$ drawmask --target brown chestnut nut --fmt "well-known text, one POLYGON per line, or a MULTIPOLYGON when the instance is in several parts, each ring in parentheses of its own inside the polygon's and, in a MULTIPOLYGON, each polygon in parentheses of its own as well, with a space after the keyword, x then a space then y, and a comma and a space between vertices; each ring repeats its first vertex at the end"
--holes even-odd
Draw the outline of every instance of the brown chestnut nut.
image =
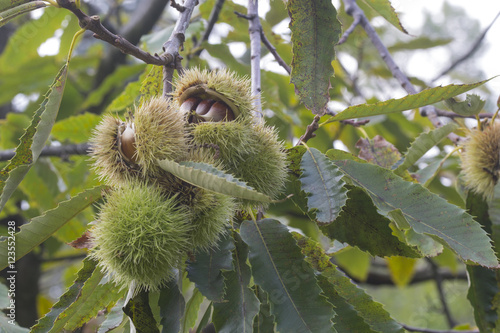
POLYGON ((230 121, 234 120, 234 115, 231 109, 224 103, 220 101, 218 101, 213 104, 208 112, 202 116, 206 121, 218 122, 221 121, 230 121))
POLYGON ((215 102, 215 100, 211 99, 208 99, 201 101, 198 105, 196 109, 196 114, 199 115, 205 115, 209 111, 211 107, 215 102))
POLYGON ((190 97, 184 101, 180 107, 180 111, 183 112, 188 113, 191 111, 196 110, 197 107, 202 100, 202 99, 195 97, 190 97))
POLYGON ((136 158, 135 135, 135 131, 133 125, 126 123, 128 124, 121 125, 126 127, 123 131, 119 131, 118 141, 118 145, 119 151, 124 159, 129 162, 136 163, 136 158))

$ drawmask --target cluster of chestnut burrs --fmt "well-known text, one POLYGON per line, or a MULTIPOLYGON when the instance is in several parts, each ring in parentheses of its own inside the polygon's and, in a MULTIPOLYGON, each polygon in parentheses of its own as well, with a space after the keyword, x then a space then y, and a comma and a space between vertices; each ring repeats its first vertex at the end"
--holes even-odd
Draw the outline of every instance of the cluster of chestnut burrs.
POLYGON ((148 290, 156 290, 172 277, 175 269, 182 269, 187 254, 212 248, 230 227, 236 212, 265 204, 256 200, 241 199, 206 189, 179 178, 164 169, 162 162, 206 164, 245 183, 254 190, 274 199, 282 192, 286 176, 286 158, 283 147, 274 128, 265 125, 255 117, 249 79, 241 78, 226 70, 214 71, 188 69, 174 83, 175 88, 170 101, 158 96, 146 101, 124 120, 111 115, 105 115, 91 138, 93 166, 99 177, 111 187, 101 207, 95 223, 90 231, 95 246, 90 253, 119 285, 148 290))

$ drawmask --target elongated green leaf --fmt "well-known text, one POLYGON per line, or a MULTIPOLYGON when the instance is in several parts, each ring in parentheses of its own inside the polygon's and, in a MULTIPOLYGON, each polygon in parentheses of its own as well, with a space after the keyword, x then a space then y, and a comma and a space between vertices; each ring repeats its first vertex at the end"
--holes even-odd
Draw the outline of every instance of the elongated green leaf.
POLYGON ((131 320, 137 332, 159 333, 159 330, 153 314, 149 304, 149 293, 144 291, 139 293, 130 300, 123 309, 125 313, 131 320))
POLYGON ((253 330, 254 333, 274 332, 275 322, 275 318, 271 313, 271 307, 270 307, 268 294, 262 290, 263 289, 257 286, 254 286, 256 298, 257 296, 260 304, 259 312, 254 319, 253 330))
POLYGON ((127 85, 120 95, 119 95, 110 103, 106 109, 106 112, 116 112, 124 110, 128 108, 132 108, 136 100, 136 97, 140 95, 140 89, 141 83, 136 81, 137 82, 131 82, 127 84, 127 85))
POLYGON ((78 294, 77 298, 69 304, 63 312, 56 319, 53 326, 49 332, 57 333, 64 331, 73 331, 81 326, 97 315, 99 311, 104 309, 110 305, 112 305, 118 300, 124 296, 124 290, 120 290, 115 284, 104 277, 106 275, 97 267, 92 274, 84 283, 78 294))
POLYGON ((160 316, 161 318, 160 323, 162 326, 162 333, 178 333, 181 326, 181 322, 185 309, 185 301, 183 296, 179 289, 178 285, 175 279, 171 279, 165 287, 161 289, 158 304, 160 308, 160 316))
POLYGON ((416 173, 418 182, 424 186, 424 187, 428 187, 429 185, 432 181, 439 173, 439 171, 442 166, 442 160, 437 160, 432 162, 424 168, 417 171, 416 173))
POLYGON ((128 319, 124 314, 122 309, 124 305, 124 298, 123 300, 118 301, 116 305, 112 308, 106 316, 106 318, 99 327, 97 333, 106 333, 114 329, 119 327, 124 324, 124 321, 128 319))
POLYGON ((391 220, 379 214, 370 197, 361 188, 351 187, 349 190, 347 203, 343 208, 338 218, 332 223, 320 227, 321 231, 327 236, 332 239, 358 247, 362 250, 368 252, 374 256, 391 256, 396 255, 412 257, 420 256, 411 248, 394 236, 390 227, 391 220))
POLYGON ((437 195, 430 192, 419 184, 412 183, 404 180, 390 171, 375 165, 357 163, 353 161, 336 161, 335 163, 357 186, 364 188, 382 214, 387 215, 393 211, 400 209, 408 224, 399 228, 412 229, 416 232, 433 236, 446 244, 464 260, 468 260, 489 267, 497 267, 498 263, 488 236, 476 221, 462 209, 446 201, 437 195))
POLYGON ((363 332, 364 333, 372 333, 374 332, 358 313, 355 308, 344 299, 336 290, 333 283, 329 282, 328 278, 323 275, 318 275, 318 282, 329 302, 334 305, 337 315, 335 319, 334 326, 338 332, 349 333, 363 332))
POLYGON ((276 318, 277 330, 283 332, 330 332, 334 331, 330 321, 335 314, 332 307, 321 294, 321 290, 318 285, 312 269, 305 261, 292 236, 284 225, 275 220, 265 219, 258 222, 244 221, 241 225, 240 231, 242 239, 249 247, 249 258, 255 283, 268 293, 271 306, 271 312, 276 318))
POLYGON ((400 209, 395 209, 386 215, 393 221, 390 225, 393 231, 393 234, 401 241, 406 243, 423 256, 432 257, 439 255, 443 250, 443 245, 429 235, 421 233, 417 233, 414 229, 408 227, 408 223, 404 215, 400 209))
POLYGON ((396 13, 389 0, 362 0, 367 4, 394 26, 401 31, 405 33, 408 33, 402 25, 396 13))
POLYGON ((56 77, 39 109, 34 114, 31 124, 26 130, 25 134, 20 139, 21 142, 16 149, 16 154, 5 168, 0 171, 0 212, 5 204, 29 170, 38 158, 45 143, 48 138, 53 125, 58 113, 66 81, 67 71, 67 65, 64 65, 56 77))
POLYGON ((26 4, 33 1, 34 0, 0 0, 0 12, 2 12, 8 9, 25 4, 26 4))
POLYGON ((36 325, 31 328, 31 333, 46 333, 53 327, 54 323, 61 313, 77 299, 86 281, 91 278, 92 275, 96 269, 97 262, 88 257, 83 260, 83 266, 78 273, 75 281, 71 287, 65 292, 53 306, 50 312, 40 319, 36 325))
POLYGON ((234 244, 231 237, 225 235, 218 243, 218 244, 209 251, 196 253, 196 260, 193 262, 188 262, 187 272, 189 280, 194 282, 199 291, 208 299, 216 302, 221 301, 224 295, 224 278, 221 270, 233 270, 232 259, 232 251, 234 248, 234 244))
MULTIPOLYGON (((212 312, 212 304, 210 304, 207 308, 204 315, 203 316, 199 323, 196 333, 201 333, 205 332, 205 328, 209 322, 212 312)), ((209 324, 214 327, 213 323, 209 324)))
POLYGON ((405 50, 411 50, 428 49, 439 46, 443 46, 449 44, 454 40, 451 38, 432 38, 425 36, 420 37, 415 37, 408 41, 398 41, 390 46, 389 45, 388 49, 391 55, 398 51, 405 50))
POLYGON ((86 113, 66 118, 56 123, 53 127, 51 134, 55 139, 62 142, 67 141, 74 143, 82 143, 87 141, 91 135, 92 131, 96 125, 101 121, 101 117, 92 113, 86 113))
POLYGON ((264 202, 271 202, 272 199, 248 186, 243 182, 224 172, 206 163, 190 162, 181 162, 180 164, 170 160, 165 159, 158 162, 160 167, 185 181, 196 186, 209 190, 220 193, 243 199, 254 200, 264 202))
MULTIPOLYGON (((494 299, 498 297, 500 291, 497 280, 496 271, 484 267, 467 265, 467 269, 469 280, 469 288, 467 296, 474 310, 474 315, 475 321, 481 332, 491 332, 495 331, 498 315, 497 310, 494 305, 494 299)), ((492 223, 488 214, 488 205, 481 196, 469 191, 466 202, 467 212, 474 216, 476 221, 482 225, 486 232, 491 233, 492 223)))
POLYGON ((199 311, 200 306, 203 301, 204 297, 199 291, 199 290, 195 288, 191 297, 186 305, 186 310, 183 317, 182 322, 182 327, 181 332, 185 333, 189 333, 191 328, 195 326, 199 311))
POLYGON ((343 313, 354 320, 357 316, 363 318, 364 322, 370 327, 371 331, 385 333, 390 333, 394 332, 402 333, 404 331, 400 324, 393 320, 387 312, 383 308, 381 304, 376 302, 363 290, 358 287, 335 266, 324 252, 320 245, 312 240, 295 233, 293 234, 308 262, 326 278, 332 287, 322 289, 326 292, 331 288, 335 290, 336 294, 328 294, 329 298, 338 299, 338 295, 343 299, 335 301, 337 316, 334 320, 335 323, 340 322, 343 328, 347 328, 347 330, 337 330, 340 332, 366 332, 363 330, 359 330, 359 323, 344 320, 339 314, 343 313), (356 314, 352 313, 352 309, 356 310, 356 314), (352 308, 347 305, 351 304, 352 308))
POLYGON ((491 224, 492 233, 491 237, 493 240, 495 249, 497 256, 500 255, 500 182, 494 187, 494 198, 488 204, 488 211, 489 215, 492 225, 491 224))
MULTIPOLYGON (((48 211, 43 215, 32 219, 30 223, 21 226, 19 232, 15 234, 16 244, 16 259, 19 259, 50 237, 55 232, 79 213, 96 201, 101 198, 101 193, 103 186, 84 191, 71 199, 60 203, 58 207, 48 211)), ((7 267, 7 242, 3 240, 0 244, 0 269, 7 267)))
POLYGON ((331 117, 326 121, 323 124, 341 120, 365 117, 404 111, 413 109, 436 103, 468 91, 484 84, 490 80, 485 80, 472 84, 454 85, 454 84, 441 87, 437 87, 425 90, 419 93, 413 95, 409 95, 399 99, 393 99, 372 104, 365 104, 349 107, 336 115, 331 117))
POLYGON ((218 333, 229 333, 233 332, 250 333, 253 331, 253 324, 254 318, 259 311, 259 302, 254 293, 248 287, 251 277, 250 269, 246 263, 248 254, 248 248, 237 233, 233 232, 235 240, 235 248, 233 258, 233 262, 234 270, 223 273, 226 283, 226 295, 223 302, 213 304, 214 310, 212 320, 216 327, 218 333))
POLYGON ((455 123, 449 123, 442 127, 433 130, 427 133, 423 133, 417 137, 408 150, 401 161, 399 161, 397 167, 394 172, 399 175, 400 175, 419 160, 424 154, 437 144, 449 134, 455 130, 459 126, 455 123))
POLYGON ((366 161, 350 153, 341 150, 335 149, 330 149, 326 152, 326 156, 330 159, 334 161, 339 160, 353 160, 359 163, 366 163, 366 161))
POLYGON ((40 8, 46 7, 46 3, 42 1, 33 1, 31 2, 25 3, 15 7, 4 10, 0 9, 0 28, 14 18, 21 15, 40 8))
POLYGON ((133 108, 140 95, 138 107, 141 107, 144 101, 148 100, 152 97, 162 95, 162 66, 147 65, 137 81, 130 82, 123 90, 110 104, 106 109, 106 112, 114 112, 124 110, 127 108, 133 108))
POLYGON ((337 18, 337 12, 331 1, 325 0, 308 1, 304 0, 289 0, 286 5, 291 19, 290 24, 290 29, 292 33, 292 50, 293 54, 291 80, 301 100, 307 108, 315 114, 322 114, 329 99, 330 79, 334 73, 332 62, 335 58, 334 45, 338 42, 341 31, 341 25, 337 18))
POLYGON ((343 187, 345 184, 342 180, 343 175, 329 159, 315 148, 308 148, 304 154, 301 163, 302 175, 300 179, 304 191, 309 194, 307 199, 309 209, 316 209, 316 218, 319 222, 326 223, 330 223, 336 219, 347 199, 347 190, 343 187))

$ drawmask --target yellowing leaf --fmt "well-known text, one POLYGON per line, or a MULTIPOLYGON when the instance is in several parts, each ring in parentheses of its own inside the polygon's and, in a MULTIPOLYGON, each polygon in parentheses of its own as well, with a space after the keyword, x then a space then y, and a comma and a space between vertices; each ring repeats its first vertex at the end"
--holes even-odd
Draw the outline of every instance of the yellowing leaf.
POLYGON ((331 117, 324 122, 320 126, 330 122, 379 115, 409 110, 436 103, 468 91, 486 83, 489 79, 472 84, 454 85, 454 84, 442 87, 437 87, 425 90, 419 93, 407 96, 397 99, 393 99, 372 104, 363 104, 349 107, 336 115, 331 117))

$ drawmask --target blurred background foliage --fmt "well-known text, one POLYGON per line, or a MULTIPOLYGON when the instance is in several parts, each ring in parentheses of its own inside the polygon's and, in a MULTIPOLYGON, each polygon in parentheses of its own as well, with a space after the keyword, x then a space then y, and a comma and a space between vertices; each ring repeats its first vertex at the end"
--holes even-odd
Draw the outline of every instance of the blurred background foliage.
MULTIPOLYGON (((336 253, 335 262, 352 278, 358 282, 398 320, 411 326, 447 328, 450 319, 446 317, 437 287, 440 283, 454 324, 474 325, 473 313, 466 297, 467 283, 464 265, 448 249, 433 259, 375 258, 359 249, 336 242, 330 245, 305 210, 300 198, 292 199, 271 207, 267 214, 319 241, 336 253)), ((0 29, 0 149, 5 150, 14 148, 66 57, 72 37, 79 29, 77 19, 68 11, 52 8, 46 8, 19 18, 0 29)), ((131 57, 116 51, 87 32, 79 42, 72 60, 61 108, 48 143, 52 146, 84 143, 104 113, 123 114, 134 108, 142 81, 152 68, 131 57)), ((91 207, 78 215, 39 247, 19 262, 18 291, 25 294, 19 302, 18 322, 27 327, 47 312, 67 287, 71 285, 86 252, 66 245, 83 234, 93 220, 95 208, 91 207)), ((438 49, 444 56, 436 66, 444 66, 466 50, 471 41, 481 33, 478 22, 468 17, 462 8, 446 3, 442 8, 427 12, 424 24, 410 36, 400 32, 367 7, 363 8, 397 62, 420 90, 435 84, 428 79, 418 76, 418 68, 412 67, 432 49, 438 49)), ((6 234, 6 221, 16 220, 18 226, 99 182, 89 164, 87 156, 40 157, 0 214, 0 234, 6 234)), ((244 5, 226 0, 214 29, 206 41, 203 37, 215 0, 206 0, 196 7, 182 53, 184 67, 196 66, 213 69, 227 67, 241 75, 250 75, 248 23, 233 12, 247 13, 244 5)), ((335 74, 330 92, 331 111, 341 111, 347 106, 399 97, 405 94, 361 29, 356 29, 344 44, 336 48, 337 58, 333 63, 335 74)), ((82 1, 85 13, 98 15, 109 30, 125 36, 151 53, 160 52, 162 43, 171 35, 178 13, 163 0, 145 0, 111 1, 82 1)), ((337 122, 321 127, 307 144, 324 152, 333 147, 358 154, 357 141, 366 133, 370 139, 380 135, 403 153, 415 138, 433 126, 415 110, 370 118, 369 123, 359 128, 337 122)), ((314 117, 300 102, 286 73, 276 62, 267 49, 262 47, 262 95, 267 123, 276 126, 287 147, 292 147, 314 117)), ((288 13, 280 0, 260 1, 268 10, 260 16, 264 32, 286 63, 292 63, 288 13)), ((458 158, 452 155, 444 164, 439 174, 428 188, 456 205, 464 207, 463 193, 458 181, 458 158)), ((439 79, 456 83, 477 81, 486 78, 472 59, 439 79)), ((447 139, 422 158, 412 173, 421 174, 436 166, 453 147, 447 139)), ((487 99, 486 109, 492 111, 495 99, 485 84, 479 92, 487 99)), ((352 19, 340 5, 337 9, 344 29, 352 24, 352 19)))

